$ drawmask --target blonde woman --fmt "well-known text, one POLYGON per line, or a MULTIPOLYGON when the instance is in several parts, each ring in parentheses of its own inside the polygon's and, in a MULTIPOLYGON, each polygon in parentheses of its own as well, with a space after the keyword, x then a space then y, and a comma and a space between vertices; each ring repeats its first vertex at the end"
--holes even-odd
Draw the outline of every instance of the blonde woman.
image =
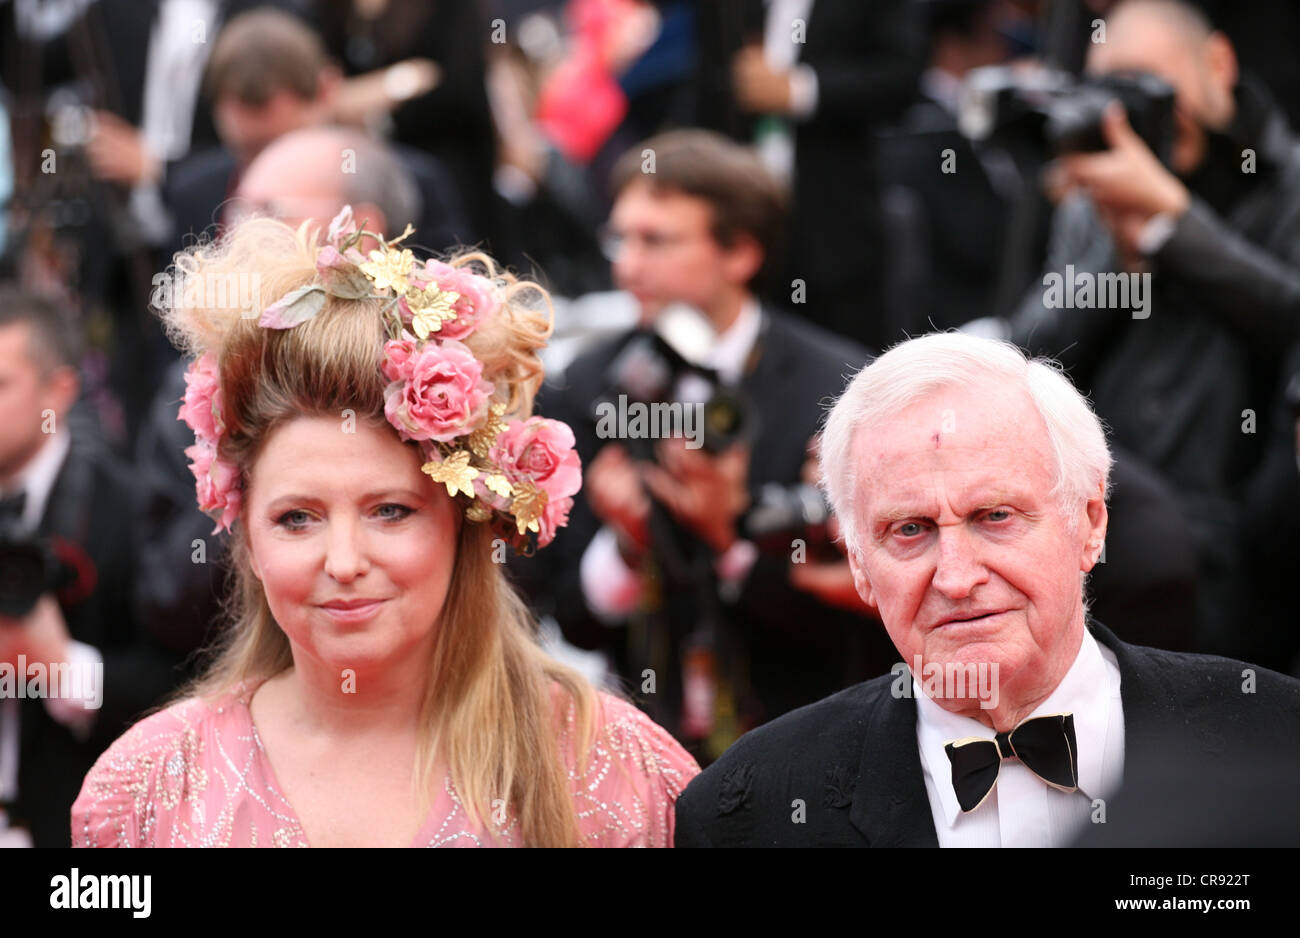
POLYGON ((501 562, 507 544, 526 553, 550 543, 581 482, 570 428, 529 414, 543 374, 537 351, 551 332, 545 295, 537 285, 516 281, 481 254, 421 264, 402 246, 357 228, 346 208, 319 245, 314 232, 259 218, 237 225, 222 241, 178 257, 165 321, 174 340, 194 357, 180 416, 196 431, 191 456, 200 506, 230 531, 236 582, 229 628, 208 672, 175 703, 134 725, 89 772, 71 815, 73 843, 91 846, 671 846, 675 799, 700 769, 672 738, 633 706, 594 688, 540 651, 526 608, 508 583, 501 562), (258 302, 250 311, 204 304, 215 284, 253 284, 258 302))

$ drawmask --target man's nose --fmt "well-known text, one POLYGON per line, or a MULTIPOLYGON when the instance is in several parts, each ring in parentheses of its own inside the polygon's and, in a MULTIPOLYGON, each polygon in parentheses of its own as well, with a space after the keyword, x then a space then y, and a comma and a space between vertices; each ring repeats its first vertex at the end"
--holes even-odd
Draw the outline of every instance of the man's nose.
POLYGON ((369 571, 370 565, 364 533, 357 518, 344 518, 331 521, 329 527, 325 570, 330 577, 341 583, 347 583, 369 571))
POLYGON ((967 598, 974 588, 988 581, 988 571, 981 556, 978 543, 964 524, 941 526, 937 536, 937 558, 932 582, 936 589, 950 599, 959 600, 967 598))

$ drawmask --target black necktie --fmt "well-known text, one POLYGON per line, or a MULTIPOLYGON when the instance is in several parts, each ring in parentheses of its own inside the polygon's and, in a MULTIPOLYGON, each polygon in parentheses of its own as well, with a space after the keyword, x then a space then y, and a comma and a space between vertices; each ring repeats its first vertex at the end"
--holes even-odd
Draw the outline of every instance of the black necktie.
POLYGON ((1075 791, 1078 786, 1077 749, 1072 713, 1065 713, 1027 719, 1009 732, 999 733, 992 739, 969 737, 947 743, 944 748, 951 764, 952 784, 963 812, 973 811, 986 799, 996 783, 1002 758, 1017 758, 1046 783, 1063 791, 1075 791))
POLYGON ((21 490, 15 493, 0 497, 0 530, 17 526, 21 521, 26 502, 26 490, 21 490))

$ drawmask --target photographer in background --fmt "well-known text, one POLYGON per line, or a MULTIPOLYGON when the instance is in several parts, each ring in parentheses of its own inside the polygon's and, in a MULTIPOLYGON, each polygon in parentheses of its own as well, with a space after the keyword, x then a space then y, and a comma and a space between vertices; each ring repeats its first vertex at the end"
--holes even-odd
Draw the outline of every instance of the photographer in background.
POLYGON ((0 611, 0 663, 11 667, 17 682, 28 681, 28 668, 39 663, 49 678, 46 690, 53 693, 53 667, 65 665, 81 674, 83 699, 66 696, 21 699, 14 686, 0 697, 0 842, 11 845, 68 846, 68 816, 84 776, 102 750, 171 686, 170 660, 139 637, 130 601, 136 555, 128 478, 92 430, 68 418, 79 393, 77 334, 57 304, 0 284, 0 611), (100 665, 102 680, 96 689, 86 683, 100 665))
POLYGON ((1200 633, 1193 650, 1240 656, 1248 652, 1249 638, 1238 634, 1246 572, 1240 542, 1241 484, 1259 463, 1264 433, 1255 433, 1252 413, 1264 424, 1284 353, 1300 336, 1300 151, 1281 114, 1256 84, 1240 77, 1233 47, 1194 7, 1179 0, 1125 0, 1106 21, 1105 41, 1091 45, 1087 70, 1095 76, 1131 71, 1155 74, 1175 89, 1174 134, 1167 168, 1133 130, 1123 111, 1112 104, 1102 119, 1106 150, 1065 156, 1057 162, 1051 187, 1069 194, 1056 214, 1046 271, 1061 276, 1115 272, 1151 275, 1144 315, 1119 305, 1064 309, 1050 305, 1042 281, 1030 289, 1012 323, 1012 339, 1031 351, 1060 359, 1111 429, 1113 441, 1159 473, 1172 488, 1198 538, 1200 633))
POLYGON ((578 356, 557 385, 543 389, 541 409, 573 426, 584 467, 584 484, 550 566, 529 579, 542 613, 552 611, 569 642, 609 652, 644 707, 707 762, 746 729, 888 667, 889 657, 873 653, 872 639, 884 636, 864 618, 831 609, 791 586, 790 567, 829 546, 821 497, 800 481, 806 448, 822 417, 822 404, 869 356, 865 349, 758 302, 754 293, 784 219, 785 193, 750 150, 709 131, 684 130, 653 137, 624 154, 613 174, 614 205, 605 235, 616 283, 635 297, 641 310, 640 325, 578 356), (625 431, 600 422, 597 409, 667 402, 700 405, 705 416, 702 439, 649 439, 629 421, 625 431))

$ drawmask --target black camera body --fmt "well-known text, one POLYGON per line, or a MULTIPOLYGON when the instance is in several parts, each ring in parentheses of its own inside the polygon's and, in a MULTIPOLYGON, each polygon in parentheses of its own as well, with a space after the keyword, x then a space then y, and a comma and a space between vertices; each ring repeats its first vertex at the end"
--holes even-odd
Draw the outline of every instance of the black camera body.
MULTIPOLYGON (((647 333, 633 337, 613 361, 608 372, 609 389, 592 405, 599 429, 601 416, 611 413, 623 415, 633 406, 652 418, 643 424, 645 430, 663 431, 666 426, 679 430, 684 423, 699 430, 700 448, 711 455, 716 455, 739 443, 752 439, 758 427, 757 413, 751 401, 737 389, 729 388, 688 362, 657 334, 647 333), (697 402, 674 400, 674 390, 680 378, 688 373, 696 376, 709 387, 705 399, 698 403, 700 420, 685 413, 685 409, 697 406, 697 402)), ((665 435, 661 432, 622 434, 616 436, 634 459, 654 460, 654 440, 665 435)))
POLYGON ((17 535, 8 530, 0 532, 0 615, 15 619, 26 616, 45 592, 61 592, 76 584, 79 578, 77 566, 59 550, 59 544, 52 540, 31 535, 17 535))
POLYGON ((1066 72, 1050 70, 1024 72, 1003 65, 972 70, 963 88, 957 123, 962 133, 972 140, 1040 150, 1051 156, 1105 151, 1108 147, 1102 128, 1102 114, 1111 101, 1120 101, 1135 132, 1167 167, 1174 142, 1174 89, 1162 78, 1147 72, 1127 71, 1079 79, 1066 72))

